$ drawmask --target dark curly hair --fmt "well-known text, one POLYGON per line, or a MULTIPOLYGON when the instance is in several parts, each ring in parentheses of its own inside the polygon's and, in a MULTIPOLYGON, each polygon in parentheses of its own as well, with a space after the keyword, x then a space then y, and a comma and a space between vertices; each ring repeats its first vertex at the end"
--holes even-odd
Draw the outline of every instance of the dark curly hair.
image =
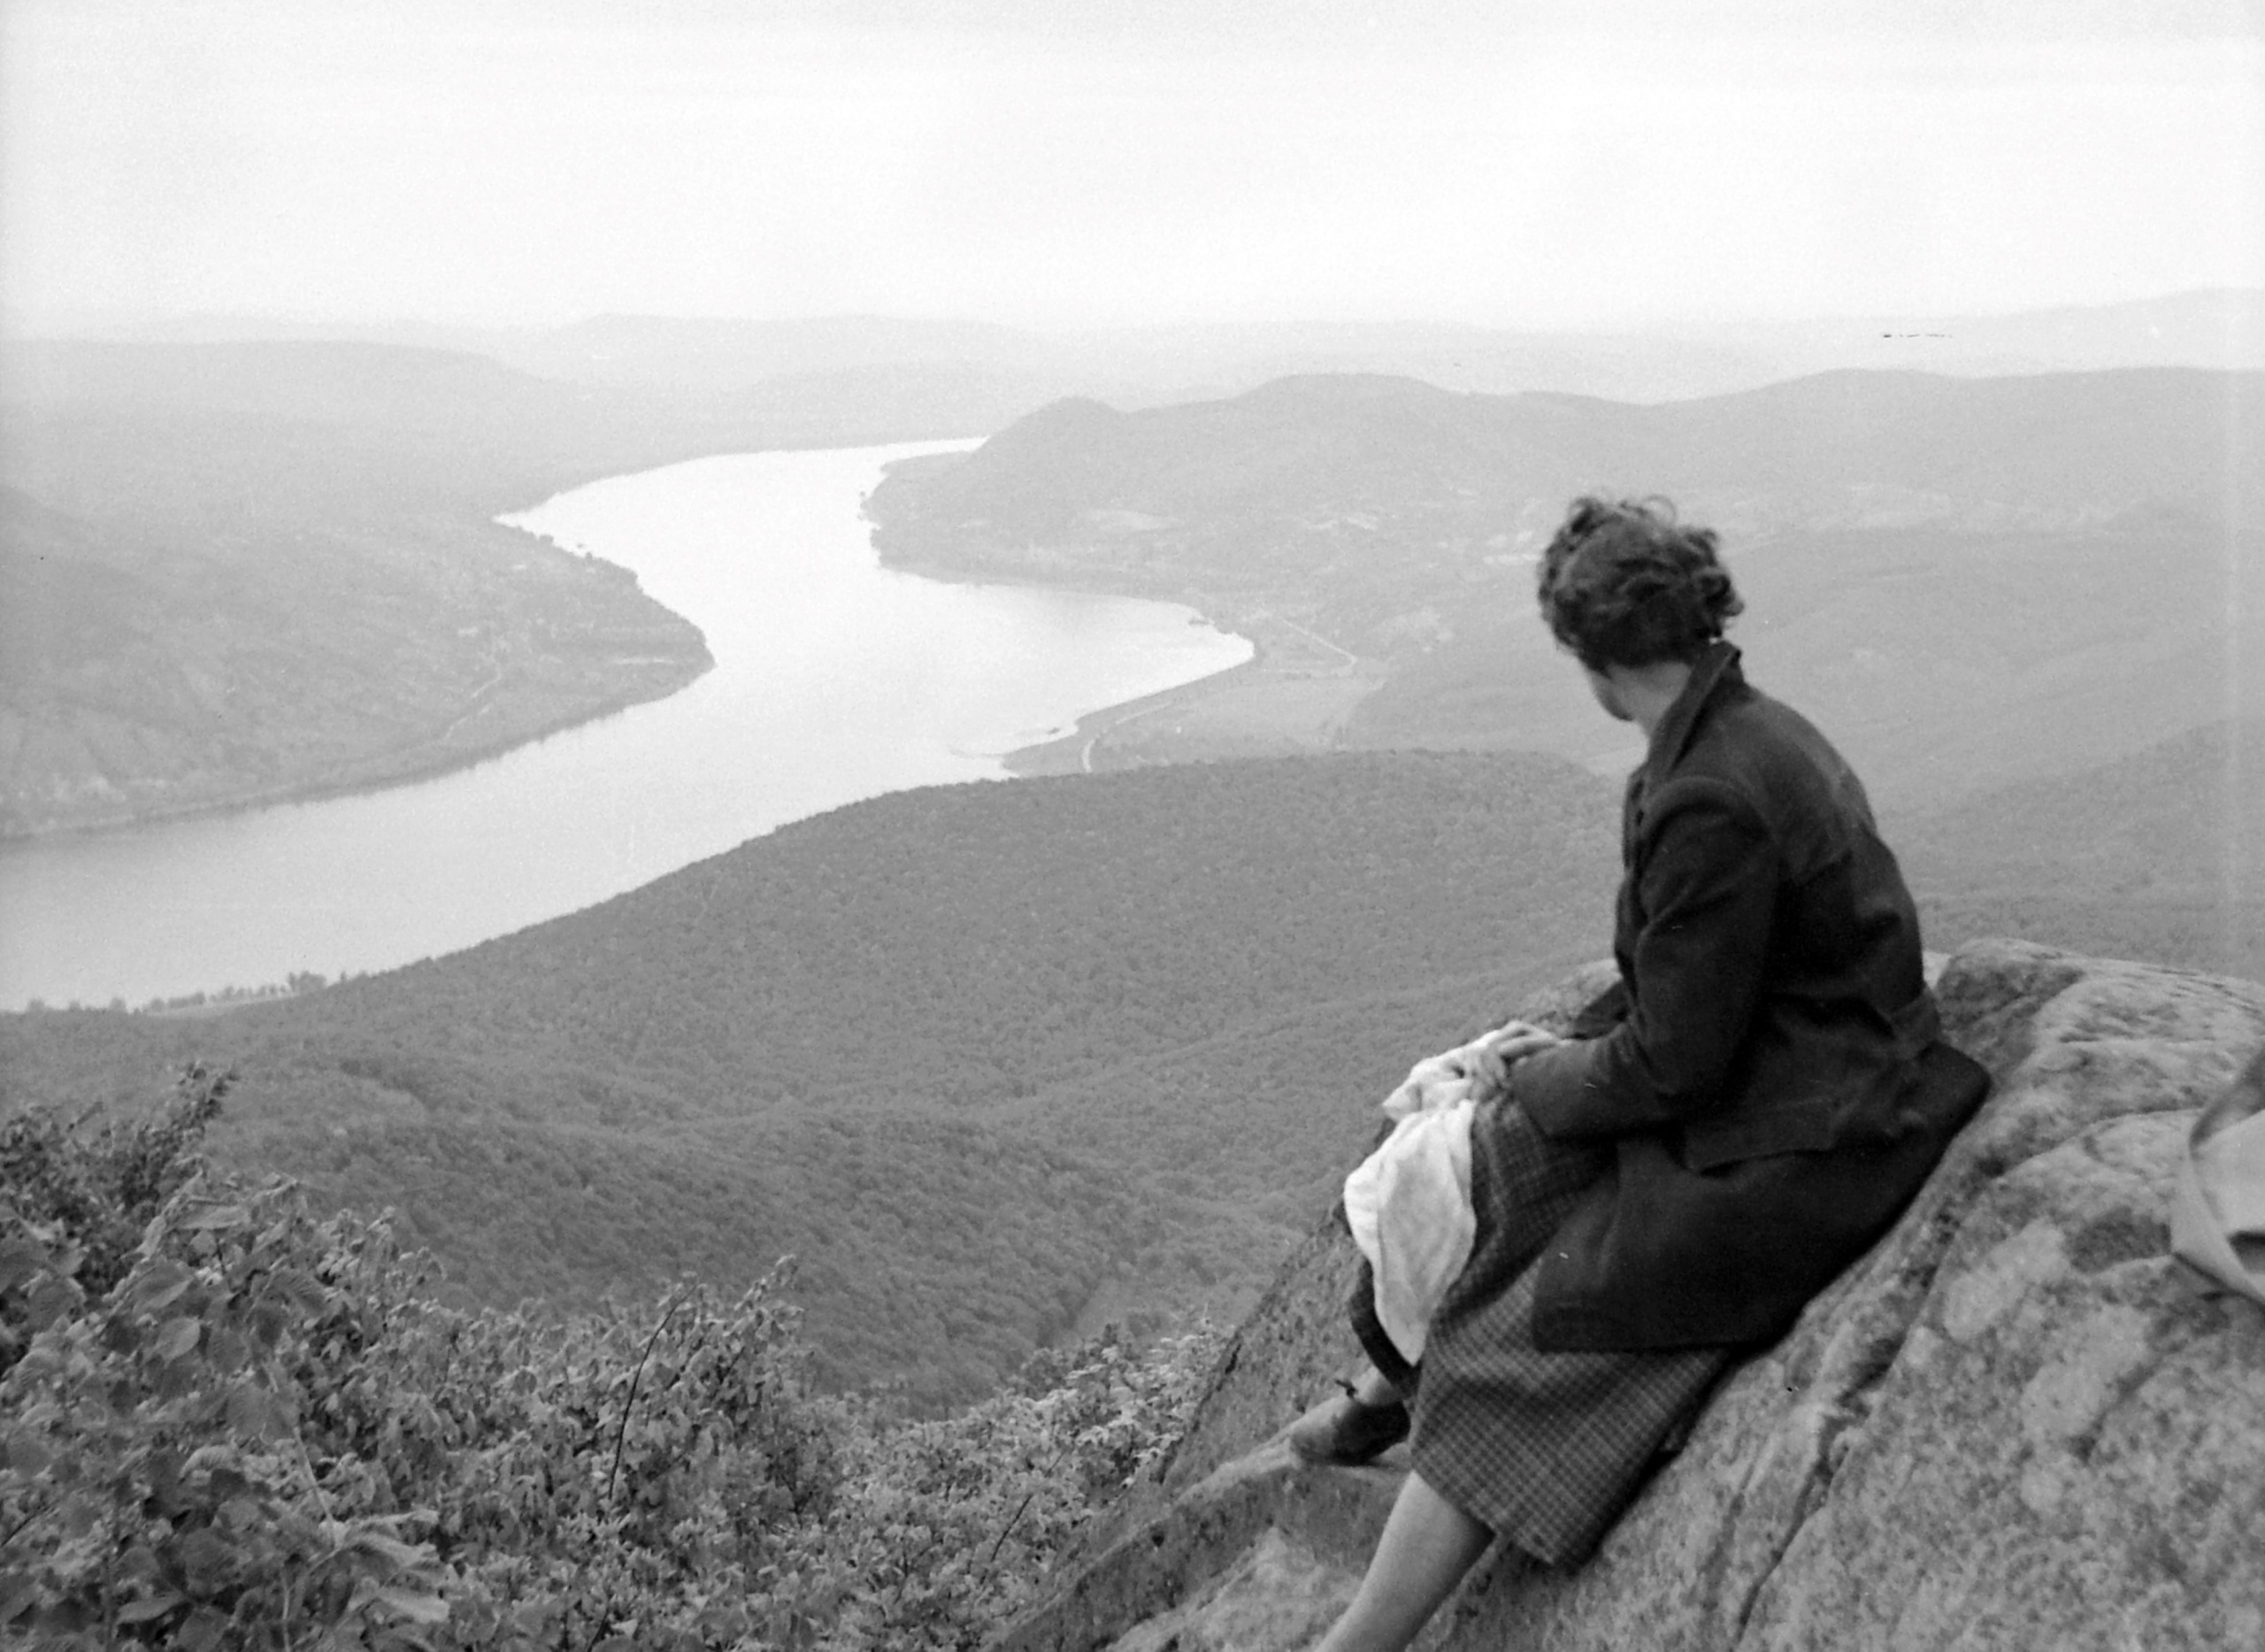
POLYGON ((1591 670, 1693 660, 1724 633, 1725 624, 1744 607, 1716 555, 1714 532, 1678 523, 1672 503, 1661 498, 1614 502, 1587 496, 1576 500, 1540 559, 1538 595, 1542 615, 1558 642, 1591 670))

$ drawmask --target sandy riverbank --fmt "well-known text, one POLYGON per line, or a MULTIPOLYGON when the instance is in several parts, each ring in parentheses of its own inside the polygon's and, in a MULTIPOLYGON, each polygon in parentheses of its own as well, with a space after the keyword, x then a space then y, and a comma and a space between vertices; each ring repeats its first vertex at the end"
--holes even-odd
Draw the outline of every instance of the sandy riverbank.
POLYGON ((1023 775, 1086 772, 1172 763, 1325 751, 1341 747, 1355 711, 1391 675, 1389 666, 1341 650, 1302 625, 1256 609, 1217 622, 1252 641, 1255 656, 1242 665, 1165 691, 1098 710, 1079 718, 1074 733, 1010 754, 1010 772, 1023 775))

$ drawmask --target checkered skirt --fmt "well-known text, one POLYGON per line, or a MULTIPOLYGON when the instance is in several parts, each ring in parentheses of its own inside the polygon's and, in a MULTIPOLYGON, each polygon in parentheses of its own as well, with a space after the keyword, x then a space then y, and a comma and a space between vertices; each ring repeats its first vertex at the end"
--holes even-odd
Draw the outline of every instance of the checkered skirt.
MULTIPOLYGON (((1478 1231, 1470 1259, 1436 1310, 1411 1400, 1413 1467, 1437 1492, 1495 1533, 1547 1564, 1570 1565, 1586 1557, 1635 1492, 1663 1444, 1695 1411, 1739 1350, 1724 1348, 1631 1352, 1543 1352, 1532 1335, 1537 1255, 1555 1229, 1613 1161, 1609 1146, 1555 1141, 1543 1135, 1513 1101, 1483 1103, 1472 1123, 1471 1189, 1478 1231)), ((1353 1315, 1365 1343, 1380 1340, 1366 1301, 1366 1270, 1353 1315)))

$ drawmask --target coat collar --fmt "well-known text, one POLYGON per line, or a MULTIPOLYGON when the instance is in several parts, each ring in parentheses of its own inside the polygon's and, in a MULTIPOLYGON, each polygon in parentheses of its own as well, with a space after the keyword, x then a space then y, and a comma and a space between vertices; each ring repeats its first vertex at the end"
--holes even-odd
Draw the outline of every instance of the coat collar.
POLYGON ((1719 691, 1743 687, 1739 649, 1727 642, 1716 640, 1694 662, 1690 679, 1655 730, 1640 772, 1647 789, 1662 780, 1685 751, 1703 711, 1719 691))

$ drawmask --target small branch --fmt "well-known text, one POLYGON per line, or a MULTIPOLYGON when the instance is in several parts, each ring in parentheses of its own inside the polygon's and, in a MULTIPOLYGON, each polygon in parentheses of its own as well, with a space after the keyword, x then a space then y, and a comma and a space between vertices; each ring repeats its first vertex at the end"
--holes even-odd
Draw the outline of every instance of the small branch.
POLYGON ((626 1429, 644 1368, 658 1339, 691 1287, 688 1282, 679 1287, 665 1306, 663 1315, 648 1339, 633 1376, 618 1426, 604 1500, 609 1506, 612 1501, 626 1441, 626 1429))
MULTIPOLYGON (((985 1571, 989 1571, 995 1564, 1004 1542, 1044 1484, 1042 1478, 1040 1485, 1033 1487, 998 1534, 985 1562, 985 1571)), ((1043 1472, 1044 1478, 1050 1478, 1071 1448, 1074 1441, 1063 1446, 1043 1472)))

